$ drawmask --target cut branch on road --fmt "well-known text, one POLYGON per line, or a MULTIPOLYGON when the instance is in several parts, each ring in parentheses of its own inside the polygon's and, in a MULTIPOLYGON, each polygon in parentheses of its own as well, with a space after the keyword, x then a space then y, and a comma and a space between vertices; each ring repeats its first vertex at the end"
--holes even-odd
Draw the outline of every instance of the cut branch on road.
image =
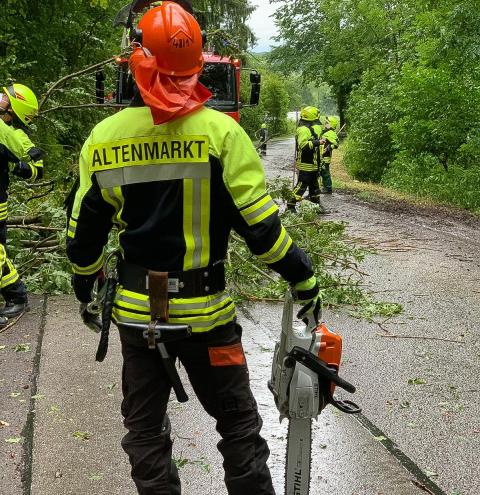
POLYGON ((436 337, 422 336, 401 335, 393 334, 377 334, 383 337, 388 338, 409 339, 429 340, 440 341, 448 342, 452 343, 463 344, 464 346, 465 342, 464 341, 448 339, 436 337))

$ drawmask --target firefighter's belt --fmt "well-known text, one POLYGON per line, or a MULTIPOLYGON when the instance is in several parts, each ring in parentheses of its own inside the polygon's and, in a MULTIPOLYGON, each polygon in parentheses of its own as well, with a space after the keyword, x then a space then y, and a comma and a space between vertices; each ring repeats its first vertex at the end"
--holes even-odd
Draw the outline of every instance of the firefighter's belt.
MULTIPOLYGON (((223 263, 217 263, 217 264, 203 268, 186 271, 180 271, 168 272, 168 298, 188 298, 199 297, 207 295, 212 295, 225 290, 225 272, 223 263)), ((148 283, 148 270, 137 265, 121 261, 119 265, 119 284, 128 290, 143 294, 149 294, 148 283)))
MULTIPOLYGON (((132 346, 139 347, 147 347, 148 343, 148 323, 119 323, 118 326, 119 332, 121 336, 121 340, 132 346)), ((191 328, 187 325, 157 323, 154 328, 154 335, 155 343, 168 343, 189 338, 191 335, 191 328)))

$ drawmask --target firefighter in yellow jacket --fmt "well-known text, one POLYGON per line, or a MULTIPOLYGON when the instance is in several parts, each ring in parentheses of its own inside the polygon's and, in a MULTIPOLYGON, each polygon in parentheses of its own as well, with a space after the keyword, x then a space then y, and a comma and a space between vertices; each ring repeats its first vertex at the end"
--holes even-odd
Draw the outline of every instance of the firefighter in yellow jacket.
POLYGON ((332 158, 333 150, 338 148, 338 137, 336 133, 336 129, 338 125, 338 121, 336 117, 330 115, 325 121, 322 131, 320 143, 321 143, 320 151, 321 159, 320 176, 322 180, 322 189, 319 191, 323 194, 332 194, 332 181, 330 167, 332 158))
POLYGON ((296 166, 298 170, 298 177, 297 182, 293 190, 291 199, 287 203, 287 208, 292 211, 296 210, 296 203, 301 201, 303 196, 307 189, 309 193, 308 199, 312 202, 318 205, 320 213, 325 213, 320 203, 320 196, 319 173, 321 165, 320 147, 321 145, 320 139, 322 131, 322 127, 319 120, 319 113, 317 108, 312 106, 307 106, 301 110, 300 118, 296 132, 296 166))
POLYGON ((248 370, 241 342, 241 328, 236 322, 235 305, 225 289, 224 263, 230 231, 234 230, 244 238, 251 251, 293 285, 304 312, 317 315, 320 308, 317 284, 309 258, 294 243, 279 220, 277 206, 266 191, 263 167, 252 143, 241 127, 230 117, 204 106, 211 93, 197 81, 203 67, 201 32, 197 21, 177 4, 168 1, 144 13, 136 30, 135 49, 129 62, 139 91, 129 107, 99 123, 85 142, 80 159, 80 183, 68 226, 67 253, 74 270, 73 284, 85 322, 93 321, 88 310, 92 286, 104 263, 104 249, 112 224, 117 226, 122 256, 118 269, 119 279, 112 318, 119 328, 124 362, 122 415, 128 432, 121 443, 132 464, 132 476, 139 494, 167 495, 172 442, 162 423, 165 416, 171 385, 162 366, 158 348, 149 349, 143 333, 126 328, 126 324, 150 322, 150 302, 146 279, 148 271, 168 272, 168 323, 190 325, 194 331, 190 338, 167 344, 168 353, 182 362, 194 390, 204 408, 216 421, 216 427, 222 438, 218 447, 224 459, 225 481, 229 495, 274 495, 274 490, 266 462, 269 454, 266 442, 260 435, 262 423, 249 385, 248 370))
POLYGON ((35 180, 41 178, 43 173, 42 151, 33 144, 22 128, 28 126, 38 110, 37 98, 31 89, 21 84, 14 84, 0 90, 0 266, 1 272, 0 291, 5 301, 5 306, 0 311, 0 326, 5 325, 8 319, 17 316, 28 308, 28 301, 26 289, 10 259, 7 258, 5 246, 7 237, 8 189, 11 174, 25 180, 35 180))

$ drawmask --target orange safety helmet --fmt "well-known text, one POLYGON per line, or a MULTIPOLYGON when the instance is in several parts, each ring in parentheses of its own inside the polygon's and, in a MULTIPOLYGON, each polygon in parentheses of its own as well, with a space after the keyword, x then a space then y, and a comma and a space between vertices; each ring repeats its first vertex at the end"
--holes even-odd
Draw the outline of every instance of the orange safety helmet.
POLYGON ((193 75, 199 73, 203 67, 202 44, 202 32, 196 19, 178 4, 170 1, 165 1, 161 5, 146 12, 140 20, 134 36, 141 44, 143 48, 148 50, 156 59, 158 72, 167 75, 180 77, 193 75))

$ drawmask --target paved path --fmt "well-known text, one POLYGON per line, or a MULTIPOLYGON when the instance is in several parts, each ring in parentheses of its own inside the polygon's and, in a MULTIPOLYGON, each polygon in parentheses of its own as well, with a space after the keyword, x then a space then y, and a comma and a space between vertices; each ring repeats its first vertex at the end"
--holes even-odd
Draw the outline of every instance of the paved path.
MULTIPOLYGON (((379 326, 350 318, 346 313, 325 312, 325 320, 344 336, 343 374, 358 386, 356 399, 364 408, 363 426, 356 420, 327 409, 315 427, 312 495, 416 495, 432 493, 436 495, 477 495, 480 491, 480 475, 477 456, 480 451, 479 397, 480 247, 478 227, 457 222, 447 215, 407 211, 368 204, 346 195, 335 194, 323 200, 331 213, 324 219, 349 221, 349 234, 362 243, 378 246, 378 255, 369 256, 361 268, 369 273, 368 282, 379 298, 401 302, 405 307, 405 314, 384 326, 390 333, 407 338, 389 338, 379 326)), ((119 412, 121 363, 118 341, 114 333, 107 361, 101 364, 93 362, 97 338, 79 323, 76 304, 71 297, 34 300, 33 310, 0 336, 0 420, 10 425, 0 424, 0 495, 134 495, 128 463, 119 443, 124 432, 119 412), (24 439, 19 443, 5 443, 5 439, 24 439)), ((278 495, 282 495, 283 459, 285 424, 279 425, 273 402, 266 389, 275 338, 279 331, 281 307, 258 305, 250 306, 240 313, 253 387, 264 419, 264 433, 272 449, 270 464, 278 495)), ((169 404, 175 437, 175 455, 184 465, 181 470, 185 495, 209 494, 224 495, 221 462, 215 447, 217 437, 212 423, 193 396, 188 405, 169 404)), ((292 142, 279 142, 270 144, 266 164, 268 175, 291 176, 288 162, 292 142)))
MULTIPOLYGON (((120 384, 121 362, 118 338, 113 336, 109 354, 103 364, 94 363, 96 337, 83 327, 76 318, 77 304, 69 297, 51 299, 44 317, 44 331, 34 414, 35 424, 33 439, 31 491, 22 492, 19 478, 15 489, 2 487, 0 493, 6 495, 29 493, 33 495, 133 495, 135 491, 129 478, 129 467, 126 457, 120 447, 120 440, 124 432, 119 412, 121 397, 120 384)), ((328 410, 315 427, 315 460, 312 479, 312 495, 328 493, 335 495, 371 495, 376 494, 407 495, 424 493, 413 484, 412 478, 358 422, 328 410)), ((218 438, 213 424, 190 391, 191 401, 185 405, 172 401, 169 407, 175 434, 175 457, 185 465, 181 470, 185 495, 209 494, 226 495, 222 480, 221 460, 215 448, 218 438)), ((278 308, 265 308, 242 312, 241 320, 244 328, 246 354, 251 368, 252 385, 265 423, 264 432, 272 451, 270 464, 278 494, 282 494, 286 424, 280 425, 273 401, 265 386, 270 370, 274 336, 278 330, 278 308)))

